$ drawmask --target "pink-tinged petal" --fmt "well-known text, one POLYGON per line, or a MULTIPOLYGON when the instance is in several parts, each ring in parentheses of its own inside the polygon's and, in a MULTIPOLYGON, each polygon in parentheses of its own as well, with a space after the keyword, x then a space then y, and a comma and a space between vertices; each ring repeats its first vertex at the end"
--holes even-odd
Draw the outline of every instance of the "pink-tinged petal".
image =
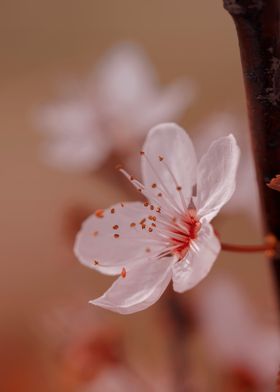
POLYGON ((196 206, 200 217, 210 221, 219 211, 222 207, 231 197, 235 189, 236 181, 236 175, 239 159, 239 148, 233 135, 228 135, 230 136, 220 138, 212 143, 205 155, 201 159, 198 166, 197 191, 197 197, 196 206))
POLYGON ((128 271, 143 260, 158 252, 162 248, 162 244, 157 241, 154 237, 154 233, 147 230, 148 220, 151 211, 140 202, 128 202, 116 204, 105 210, 99 210, 88 218, 83 224, 81 229, 76 238, 74 249, 76 255, 80 262, 86 266, 97 270, 105 274, 112 275, 120 274, 123 267, 128 271), (146 223, 143 223, 142 219, 146 219, 146 223))
POLYGON ((64 101, 58 102, 56 104, 43 107, 38 113, 36 121, 40 130, 47 132, 53 137, 80 135, 85 132, 88 133, 92 128, 92 124, 95 120, 95 114, 90 104, 84 100, 74 99, 69 99, 64 101))
POLYGON ((213 229, 211 225, 205 222, 200 230, 198 237, 195 241, 194 248, 196 249, 190 249, 185 259, 175 264, 173 268, 173 289, 178 292, 183 292, 192 288, 196 285, 203 279, 206 277, 213 265, 221 249, 220 243, 213 231, 213 229))
POLYGON ((139 110, 135 115, 134 125, 139 134, 146 134, 147 130, 155 126, 160 123, 177 120, 179 117, 191 103, 193 101, 195 94, 195 87, 191 81, 185 80, 180 80, 173 83, 165 88, 155 90, 153 94, 151 94, 150 101, 143 102, 144 105, 143 110, 139 110))
POLYGON ((232 197, 223 209, 224 214, 225 213, 233 214, 239 212, 243 212, 255 221, 260 227, 260 216, 259 199, 253 157, 251 150, 250 142, 248 137, 247 126, 245 122, 230 113, 224 112, 214 114, 201 123, 195 130, 193 141, 195 146, 198 157, 201 157, 213 140, 232 133, 236 138, 241 151, 240 163, 237 171, 236 190, 232 197), (252 192, 247 192, 249 188, 252 192), (254 198, 252 198, 252 194, 255 194, 254 198))
POLYGON ((66 170, 74 170, 83 171, 96 169, 107 157, 112 147, 109 139, 105 138, 98 125, 96 117, 91 105, 87 102, 83 100, 73 100, 44 108, 39 114, 37 122, 40 128, 49 134, 46 141, 43 145, 41 154, 43 159, 50 165, 66 170))
POLYGON ((94 87, 101 106, 111 115, 117 115, 121 112, 126 117, 130 115, 129 109, 133 109, 144 102, 150 97, 150 92, 155 84, 155 73, 144 52, 138 46, 128 43, 123 43, 112 48, 103 58, 97 66, 94 76, 94 87))
POLYGON ((143 260, 142 263, 127 272, 125 277, 119 277, 113 284, 110 289, 105 292, 104 295, 90 302, 96 306, 97 305, 106 309, 123 314, 128 314, 143 310, 154 304, 161 296, 171 280, 172 272, 172 267, 173 261, 171 257, 158 260, 143 260))
POLYGON ((193 145, 188 135, 182 128, 175 124, 171 123, 165 123, 157 126, 151 129, 146 139, 143 149, 144 155, 142 155, 142 169, 144 185, 156 195, 160 193, 165 197, 163 198, 176 204, 181 210, 184 209, 184 205, 188 205, 196 179, 196 157, 193 145), (184 202, 181 201, 183 196, 184 202))
POLYGON ((58 138, 54 140, 46 142, 42 145, 41 154, 42 159, 49 165, 63 170, 80 171, 88 171, 98 169, 103 162, 108 157, 110 150, 107 145, 103 145, 103 140, 98 141, 97 138, 93 139, 91 135, 84 135, 80 137, 58 138))

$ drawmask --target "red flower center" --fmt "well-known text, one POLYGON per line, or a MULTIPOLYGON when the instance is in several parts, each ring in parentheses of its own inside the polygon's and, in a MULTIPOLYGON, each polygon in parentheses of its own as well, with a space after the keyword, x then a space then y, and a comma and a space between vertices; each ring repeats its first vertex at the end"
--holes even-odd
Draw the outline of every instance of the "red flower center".
POLYGON ((181 259, 185 256, 189 249, 192 241, 196 239, 199 231, 201 227, 201 224, 198 219, 195 210, 188 210, 188 214, 179 223, 175 222, 175 226, 177 226, 177 229, 172 229, 172 233, 175 233, 174 237, 171 237, 172 244, 176 247, 173 252, 174 254, 179 255, 181 259))

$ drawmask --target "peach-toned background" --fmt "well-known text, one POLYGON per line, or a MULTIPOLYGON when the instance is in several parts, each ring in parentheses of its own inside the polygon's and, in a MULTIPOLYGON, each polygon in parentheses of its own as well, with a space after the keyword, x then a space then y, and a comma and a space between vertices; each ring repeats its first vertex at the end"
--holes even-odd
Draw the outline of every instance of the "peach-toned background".
MULTIPOLYGON (((143 46, 158 70, 162 83, 167 83, 177 76, 187 75, 199 85, 199 96, 187 112, 182 123, 190 132, 196 123, 212 112, 230 109, 243 116, 245 105, 237 41, 232 21, 222 7, 222 1, 214 0, 210 1, 178 0, 171 1, 87 0, 82 1, 0 0, 0 126, 1 192, 0 247, 1 251, 0 280, 1 307, 0 311, 2 334, 24 335, 30 356, 23 350, 23 362, 39 357, 41 361, 36 361, 37 368, 47 362, 48 348, 44 346, 44 337, 34 325, 52 305, 68 298, 82 297, 85 301, 98 295, 108 286, 110 279, 84 268, 75 260, 64 232, 65 217, 72 206, 84 206, 90 210, 108 205, 125 197, 114 186, 105 182, 102 174, 91 176, 66 173, 44 166, 39 158, 40 134, 36 132, 32 117, 36 107, 55 98, 59 83, 67 77, 84 78, 107 48, 122 40, 135 41, 143 46)), ((276 318, 270 272, 266 261, 262 257, 221 254, 209 279, 214 279, 218 270, 225 270, 234 275, 245 287, 249 295, 266 317, 276 318)), ((126 343, 131 356, 145 367, 159 368, 165 365, 162 342, 163 338, 156 328, 159 306, 155 306, 147 311, 127 317, 109 315, 121 324, 126 332, 126 343)), ((228 221, 216 222, 225 239, 234 242, 256 242, 261 240, 260 233, 251 222, 240 215, 228 221)), ((201 345, 198 336, 194 341, 194 366, 202 370, 207 378, 207 367, 200 357, 201 345)), ((52 390, 42 384, 27 391, 52 390)))

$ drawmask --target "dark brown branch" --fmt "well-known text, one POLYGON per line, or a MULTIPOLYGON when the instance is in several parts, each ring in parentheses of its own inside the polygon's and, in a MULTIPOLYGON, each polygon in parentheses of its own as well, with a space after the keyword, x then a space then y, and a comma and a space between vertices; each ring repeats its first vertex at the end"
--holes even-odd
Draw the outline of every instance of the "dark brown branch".
MULTIPOLYGON (((246 94, 250 127, 258 182, 262 205, 265 232, 275 235, 278 240, 280 239, 280 193, 270 189, 266 185, 274 176, 280 173, 280 8, 279 0, 224 0, 224 7, 230 13, 234 20, 238 35, 246 94)), ((272 260, 273 269, 280 303, 280 255, 278 250, 272 260)))

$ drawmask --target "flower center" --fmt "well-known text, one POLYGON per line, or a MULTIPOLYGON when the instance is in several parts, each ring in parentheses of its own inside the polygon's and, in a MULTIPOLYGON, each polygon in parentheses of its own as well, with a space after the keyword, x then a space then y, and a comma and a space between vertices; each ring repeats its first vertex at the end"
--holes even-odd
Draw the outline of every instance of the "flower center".
POLYGON ((179 224, 175 221, 171 229, 171 243, 174 247, 173 254, 177 255, 181 258, 184 258, 192 244, 192 241, 196 239, 199 231, 201 227, 201 224, 198 219, 195 210, 190 209, 187 213, 181 220, 179 224))

